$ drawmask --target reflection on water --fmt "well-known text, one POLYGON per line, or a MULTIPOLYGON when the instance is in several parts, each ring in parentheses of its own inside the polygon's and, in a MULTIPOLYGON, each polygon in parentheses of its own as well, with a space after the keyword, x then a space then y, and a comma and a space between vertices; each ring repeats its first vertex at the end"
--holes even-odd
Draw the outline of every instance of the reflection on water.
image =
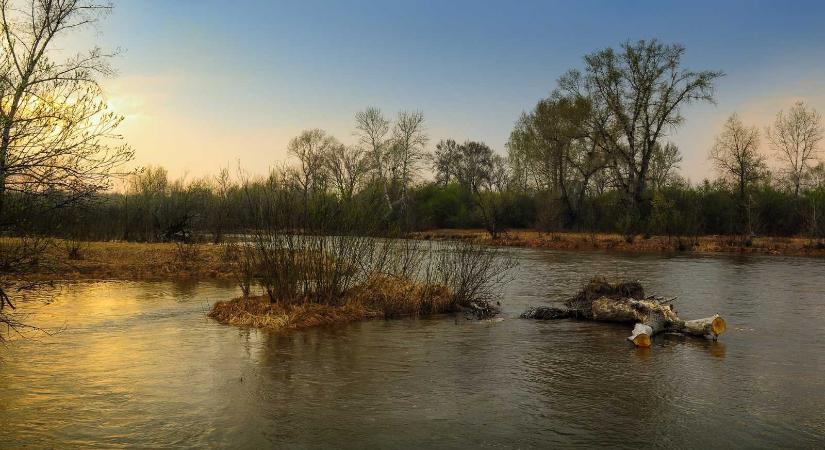
POLYGON ((212 283, 85 283, 63 286, 48 305, 33 299, 20 307, 37 326, 64 329, 55 335, 13 342, 1 350, 0 380, 0 447, 201 447, 205 446, 318 448, 408 447, 423 448, 590 446, 595 445, 689 447, 818 446, 825 438, 825 301, 825 261, 811 259, 740 257, 673 257, 551 252, 520 249, 512 251, 522 263, 504 298, 505 321, 481 323, 448 317, 418 320, 373 321, 285 334, 274 334, 219 325, 204 316, 211 302, 236 295, 234 287, 212 283), (627 326, 566 321, 538 322, 516 319, 525 306, 554 301, 575 290, 581 281, 593 273, 641 279, 652 292, 680 296, 675 306, 683 317, 702 317, 718 312, 727 318, 730 330, 717 343, 668 335, 657 338, 652 349, 635 349, 626 342, 627 326))

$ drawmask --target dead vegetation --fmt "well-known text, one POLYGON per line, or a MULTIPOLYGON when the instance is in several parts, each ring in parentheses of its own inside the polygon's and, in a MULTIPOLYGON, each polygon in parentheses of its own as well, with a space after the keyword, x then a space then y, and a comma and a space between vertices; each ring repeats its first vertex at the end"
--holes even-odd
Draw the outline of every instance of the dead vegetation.
POLYGON ((716 235, 702 236, 644 236, 631 239, 619 234, 603 233, 556 232, 547 233, 536 230, 511 230, 494 240, 490 239, 485 230, 464 229, 445 229, 415 233, 417 239, 438 241, 445 240, 468 241, 497 246, 540 248, 559 250, 604 250, 637 253, 641 252, 658 253, 684 252, 761 254, 795 256, 810 256, 821 257, 825 256, 825 246, 821 242, 802 237, 755 237, 745 240, 737 236, 716 235))
POLYGON ((496 299, 501 286, 508 281, 507 272, 515 263, 499 250, 473 244, 437 245, 408 240, 324 236, 315 237, 307 236, 303 247, 316 249, 297 251, 270 242, 235 246, 231 250, 242 292, 248 293, 254 285, 263 296, 246 296, 216 303, 208 315, 222 323, 273 329, 292 329, 324 324, 376 318, 412 317, 461 312, 469 318, 483 319, 495 316, 499 311, 496 299), (347 241, 349 250, 334 256, 327 251, 320 251, 321 245, 313 239, 323 240, 327 249, 339 248, 338 239, 347 241))
POLYGON ((325 305, 314 303, 291 304, 273 303, 265 296, 255 296, 238 298, 227 301, 221 301, 212 306, 208 316, 223 324, 278 330, 289 330, 361 320, 370 318, 370 312, 360 304, 346 304, 338 306, 325 305))
POLYGON ((0 265, 5 266, 3 272, 9 279, 34 281, 83 280, 156 280, 191 279, 233 279, 235 272, 232 266, 223 259, 223 246, 208 244, 144 243, 120 242, 72 242, 48 238, 0 238, 0 265))
POLYGON ((565 305, 569 308, 584 311, 591 310, 594 301, 605 298, 612 300, 616 300, 626 298, 638 300, 643 300, 645 296, 644 290, 640 282, 636 281, 622 281, 612 284, 603 278, 598 277, 591 280, 574 296, 565 301, 565 305))
POLYGON ((522 318, 544 320, 571 319, 629 323, 635 324, 632 335, 628 339, 638 347, 651 347, 653 335, 663 332, 676 333, 700 337, 711 336, 714 340, 726 330, 725 321, 717 314, 713 316, 701 319, 686 321, 679 318, 673 306, 676 297, 666 298, 645 295, 642 285, 636 281, 624 281, 612 283, 601 277, 596 277, 587 282, 578 293, 564 301, 564 307, 544 306, 530 308, 521 315, 522 318))
POLYGON ((271 302, 268 296, 242 297, 227 301, 220 301, 213 306, 208 315, 219 322, 239 326, 245 326, 275 330, 288 330, 377 318, 391 318, 425 316, 459 311, 464 308, 451 293, 447 287, 442 285, 418 283, 396 277, 377 275, 354 287, 343 294, 335 304, 324 304, 308 301, 288 303, 282 302, 271 302))

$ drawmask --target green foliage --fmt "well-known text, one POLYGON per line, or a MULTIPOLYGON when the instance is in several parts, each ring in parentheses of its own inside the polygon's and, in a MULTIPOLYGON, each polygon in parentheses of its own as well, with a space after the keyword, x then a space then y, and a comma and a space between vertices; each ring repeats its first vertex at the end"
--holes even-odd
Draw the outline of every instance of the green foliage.
POLYGON ((474 212, 472 205, 472 200, 468 191, 456 183, 450 183, 445 186, 433 183, 417 188, 413 194, 414 206, 415 228, 420 229, 443 228, 473 228, 481 226, 481 222, 474 212))
POLYGON ((790 234, 798 234, 804 232, 804 215, 805 198, 795 196, 792 192, 780 191, 768 186, 761 186, 754 190, 753 197, 756 204, 754 226, 755 230, 758 234, 776 236, 790 234), (788 230, 794 230, 796 233, 788 233, 788 230))
POLYGON ((696 238, 701 231, 701 197, 698 191, 680 186, 670 186, 656 192, 653 197, 653 229, 669 237, 678 237, 680 249, 685 249, 681 237, 696 238))

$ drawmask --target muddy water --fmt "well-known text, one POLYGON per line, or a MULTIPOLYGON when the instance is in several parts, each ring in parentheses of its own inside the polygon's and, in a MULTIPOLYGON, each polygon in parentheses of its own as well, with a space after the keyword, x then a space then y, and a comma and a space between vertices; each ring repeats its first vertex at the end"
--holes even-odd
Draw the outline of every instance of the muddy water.
POLYGON ((504 321, 479 323, 448 317, 419 320, 374 321, 280 335, 219 325, 204 316, 211 302, 236 295, 234 287, 211 283, 190 284, 97 282, 68 285, 42 296, 52 303, 33 300, 19 306, 31 323, 60 331, 34 340, 16 340, 0 350, 0 447, 299 448, 532 448, 556 446, 765 447, 821 447, 825 442, 825 260, 769 257, 676 257, 554 252, 517 249, 511 252, 522 262, 504 297, 504 321), (678 310, 683 317, 702 317, 718 312, 727 317, 729 330, 718 343, 659 336, 650 350, 636 350, 626 342, 626 326, 573 322, 533 322, 516 318, 526 306, 550 302, 574 290, 583 279, 596 272, 641 279, 655 294, 679 295, 678 310))

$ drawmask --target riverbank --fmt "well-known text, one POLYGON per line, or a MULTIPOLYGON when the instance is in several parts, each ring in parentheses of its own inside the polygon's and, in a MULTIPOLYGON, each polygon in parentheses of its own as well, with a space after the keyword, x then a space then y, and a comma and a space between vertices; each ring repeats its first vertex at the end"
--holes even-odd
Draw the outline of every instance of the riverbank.
MULTIPOLYGON (((119 242, 82 242, 73 256, 69 250, 77 245, 53 238, 45 245, 36 265, 28 265, 24 272, 6 272, 9 278, 34 281, 114 280, 133 281, 235 279, 233 256, 227 252, 227 246, 207 243, 190 244, 119 242)), ((637 235, 630 243, 620 234, 546 233, 533 230, 512 230, 504 234, 497 240, 492 240, 483 229, 440 229, 414 233, 413 238, 424 240, 463 240, 498 246, 537 248, 571 251, 592 250, 615 251, 633 253, 670 253, 674 252, 754 254, 825 257, 825 246, 804 238, 754 237, 749 245, 744 245, 739 238, 731 236, 703 236, 696 239, 695 244, 688 238, 670 238, 662 236, 653 236, 647 239, 637 235)), ((1 238, 0 249, 5 256, 20 244, 17 238, 1 238)))
MULTIPOLYGON (((33 281, 115 280, 134 281, 142 280, 153 281, 161 280, 212 279, 234 279, 233 266, 224 246, 207 244, 146 243, 124 242, 81 242, 75 255, 70 255, 70 250, 76 246, 68 241, 56 240, 44 243, 36 264, 28 264, 25 272, 9 273, 10 278, 33 281)), ((7 254, 20 251, 20 240, 15 238, 0 239, 0 250, 7 254)))
POLYGON ((695 239, 660 236, 647 237, 637 236, 630 242, 621 234, 559 232, 549 233, 526 229, 509 231, 496 240, 492 240, 486 231, 478 229, 440 229, 423 232, 418 232, 413 235, 416 239, 429 240, 467 240, 491 245, 550 249, 557 250, 605 250, 636 253, 642 252, 655 253, 680 252, 760 254, 796 256, 825 257, 825 245, 806 238, 766 237, 755 237, 749 243, 745 243, 737 236, 702 236, 695 239))
MULTIPOLYGON (((304 328, 327 324, 379 318, 424 316, 465 311, 468 316, 481 319, 494 316, 500 310, 490 302, 499 286, 506 281, 504 273, 512 267, 512 260, 498 257, 494 249, 481 245, 457 245, 455 251, 440 255, 436 259, 409 246, 402 240, 387 241, 388 247, 378 248, 379 240, 365 240, 358 254, 345 253, 336 260, 326 252, 263 249, 252 247, 251 262, 240 255, 236 245, 164 243, 78 242, 53 239, 35 240, 8 238, 0 240, 0 266, 3 270, 0 282, 7 285, 45 282, 111 280, 138 281, 227 279, 237 282, 246 296, 218 302, 212 306, 208 315, 221 323, 278 330, 304 328), (411 274, 425 273, 429 275, 421 281, 411 274), (276 298, 253 296, 265 292, 276 298)), ((10 291, 0 284, 0 293, 10 291)))

